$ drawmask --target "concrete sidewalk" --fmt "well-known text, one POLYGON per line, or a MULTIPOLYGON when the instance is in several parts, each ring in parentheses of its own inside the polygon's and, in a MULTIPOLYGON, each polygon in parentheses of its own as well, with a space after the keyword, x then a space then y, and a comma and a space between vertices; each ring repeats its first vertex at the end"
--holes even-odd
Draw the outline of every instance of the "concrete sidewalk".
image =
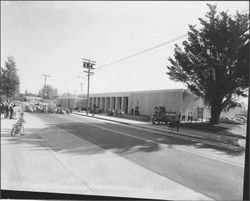
MULTIPOLYGON (((228 136, 224 134, 218 133, 213 133, 203 132, 191 129, 181 128, 180 127, 180 131, 175 131, 169 130, 168 126, 164 125, 154 125, 150 122, 147 122, 127 119, 119 117, 109 116, 101 114, 96 114, 93 116, 89 113, 88 117, 106 120, 124 124, 136 126, 142 128, 144 128, 162 132, 166 135, 180 137, 182 137, 186 139, 188 138, 194 140, 204 143, 224 148, 227 148, 234 151, 241 151, 245 149, 245 137, 229 135, 228 136)), ((73 114, 82 115, 82 116, 86 116, 86 112, 73 112, 73 114)))
POLYGON ((2 172, 1 176, 1 188, 4 190, 14 190, 33 191, 63 193, 128 197, 156 199, 179 200, 185 198, 185 200, 210 200, 212 199, 147 169, 128 160, 76 136, 72 135, 56 126, 48 128, 41 120, 29 114, 25 114, 26 120, 28 124, 25 130, 25 136, 10 137, 10 130, 14 121, 6 119, 1 120, 1 168, 2 172))

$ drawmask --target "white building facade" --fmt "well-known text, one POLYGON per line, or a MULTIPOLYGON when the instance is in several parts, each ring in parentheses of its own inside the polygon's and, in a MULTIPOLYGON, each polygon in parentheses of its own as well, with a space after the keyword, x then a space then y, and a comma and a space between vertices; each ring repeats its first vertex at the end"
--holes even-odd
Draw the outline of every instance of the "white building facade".
MULTIPOLYGON (((95 104, 102 112, 107 113, 109 109, 116 111, 124 111, 124 114, 135 114, 136 107, 138 109, 141 116, 150 116, 152 113, 155 107, 163 106, 167 112, 181 112, 181 120, 183 121, 196 120, 209 120, 210 116, 210 112, 209 108, 205 105, 202 99, 198 98, 193 94, 184 89, 171 89, 167 90, 154 90, 142 91, 124 92, 104 93, 90 94, 89 99, 89 107, 93 108, 95 104)), ((57 99, 57 104, 69 108, 78 108, 80 107, 87 108, 87 98, 62 97, 57 99)), ((233 116, 236 114, 242 113, 242 108, 234 108, 229 111, 221 113, 221 117, 229 116, 233 116)))
POLYGON ((208 108, 204 105, 202 100, 197 97, 186 90, 182 89, 172 89, 170 90, 156 90, 144 91, 126 92, 108 93, 90 94, 89 103, 90 107, 96 106, 104 112, 107 112, 109 108, 116 111, 121 110, 126 114, 131 114, 137 107, 139 110, 139 114, 147 116, 151 115, 153 111, 155 106, 164 106, 167 111, 177 112, 181 112, 182 117, 186 120, 192 116, 192 120, 201 119, 206 119, 210 118, 210 114, 208 108))

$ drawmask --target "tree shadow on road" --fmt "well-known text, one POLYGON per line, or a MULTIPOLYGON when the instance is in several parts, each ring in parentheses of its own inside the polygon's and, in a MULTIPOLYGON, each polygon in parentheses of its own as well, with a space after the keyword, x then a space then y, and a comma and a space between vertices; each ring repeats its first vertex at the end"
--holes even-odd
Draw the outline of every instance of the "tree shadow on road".
POLYGON ((72 134, 85 140, 90 143, 98 146, 105 150, 110 150, 115 153, 119 154, 123 154, 128 153, 139 151, 147 152, 151 152, 160 150, 160 147, 158 143, 154 143, 150 141, 145 141, 145 140, 132 137, 128 137, 128 135, 111 131, 107 129, 102 129, 98 123, 91 123, 87 124, 79 123, 68 123, 66 124, 56 125, 58 128, 66 131, 72 134))
MULTIPOLYGON (((229 149, 225 147, 220 147, 193 141, 177 138, 173 135, 174 136, 165 136, 151 131, 152 134, 150 136, 142 130, 125 126, 126 131, 125 129, 124 133, 130 133, 129 135, 134 132, 139 133, 143 139, 145 136, 145 140, 136 138, 137 135, 129 137, 120 133, 116 133, 109 130, 100 130, 98 123, 93 123, 86 124, 73 122, 73 123, 56 124, 56 128, 57 127, 73 134, 102 148, 106 150, 111 150, 116 153, 121 154, 126 154, 133 153, 139 151, 146 152, 150 152, 157 151, 161 149, 160 144, 168 145, 168 147, 178 145, 193 146, 197 148, 210 149, 214 149, 217 151, 219 151, 231 156, 238 156, 243 154, 245 150, 236 151, 229 149)), ((115 128, 112 123, 105 123, 105 127, 110 125, 115 128)))
POLYGON ((14 137, 11 137, 10 133, 10 129, 5 129, 1 136, 10 144, 14 144, 27 143, 32 146, 28 146, 27 148, 35 150, 45 149, 43 148, 46 147, 51 150, 57 152, 59 151, 64 153, 85 155, 102 153, 106 150, 109 150, 117 154, 121 154, 130 153, 138 151, 148 152, 157 151, 161 148, 158 143, 147 142, 147 141, 129 137, 121 135, 105 130, 101 130, 98 128, 92 126, 98 126, 99 124, 88 125, 81 123, 64 123, 62 124, 48 124, 46 128, 40 129, 31 128, 26 130, 25 136, 18 135, 14 137), (11 138, 5 139, 10 136, 11 138), (79 140, 80 137, 83 140, 79 140), (74 135, 69 135, 69 133, 74 135))
POLYGON ((169 145, 169 147, 171 147, 175 145, 183 145, 192 146, 196 148, 208 149, 222 152, 224 154, 231 156, 239 156, 243 154, 246 151, 240 148, 235 149, 237 150, 230 149, 224 146, 217 146, 209 144, 204 142, 194 141, 182 139, 178 139, 176 140, 174 136, 172 137, 163 136, 159 138, 157 138, 157 142, 164 144, 169 145))
MULTIPOLYGON (((165 136, 153 131, 152 130, 150 135, 141 129, 130 128, 128 126, 124 132, 115 132, 107 127, 114 124, 108 123, 101 123, 92 122, 86 124, 82 122, 63 122, 65 123, 48 124, 42 129, 31 128, 26 130, 26 136, 18 136, 8 139, 9 143, 27 143, 32 144, 33 149, 37 149, 46 147, 53 151, 73 154, 86 155, 102 153, 106 150, 108 150, 120 155, 130 154, 136 152, 155 152, 161 149, 161 144, 168 145, 168 147, 179 145, 192 146, 197 148, 212 149, 219 151, 231 156, 235 156, 242 155, 243 151, 235 151, 206 144, 195 142, 194 141, 176 138, 173 133, 173 137, 169 136, 165 136), (141 140, 129 132, 130 129, 140 133, 141 138, 146 138, 141 140), (103 127, 99 126, 103 124, 103 127), (72 134, 72 137, 68 134, 72 134), (79 140, 80 137, 83 140, 79 140)), ((10 130, 5 129, 3 134, 1 130, 1 137, 10 137, 10 130)))

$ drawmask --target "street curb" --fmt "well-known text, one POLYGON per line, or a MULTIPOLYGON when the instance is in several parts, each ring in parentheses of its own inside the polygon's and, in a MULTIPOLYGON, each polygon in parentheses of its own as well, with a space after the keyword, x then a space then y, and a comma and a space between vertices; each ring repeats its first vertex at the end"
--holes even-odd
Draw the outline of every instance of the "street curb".
MULTIPOLYGON (((99 119, 109 121, 118 123, 128 125, 130 125, 146 129, 148 129, 163 132, 168 133, 166 132, 177 134, 175 135, 182 136, 192 138, 200 140, 202 140, 202 143, 220 147, 220 149, 223 145, 223 147, 234 151, 241 151, 245 150, 245 148, 238 146, 236 146, 224 143, 220 141, 213 140, 209 140, 204 138, 193 136, 188 135, 184 133, 170 130, 168 131, 155 128, 147 127, 143 126, 120 121, 109 119, 93 116, 86 116, 85 114, 75 113, 74 112, 71 114, 74 114, 87 117, 99 119), (220 145, 220 146, 216 144, 213 143, 219 143, 220 145), (214 144, 211 144, 212 143, 214 144)), ((176 136, 168 135, 166 136, 174 137, 176 136)), ((164 133, 163 135, 165 135, 164 133)))
POLYGON ((72 114, 80 115, 83 116, 93 118, 105 120, 114 122, 128 125, 132 125, 132 124, 125 122, 123 122, 115 120, 107 119, 99 117, 93 116, 88 116, 84 114, 76 113, 72 112, 72 114))
MULTIPOLYGON (((226 132, 230 131, 232 129, 240 126, 241 125, 237 125, 231 128, 226 129, 226 130, 218 132, 218 134, 225 136, 227 136, 226 132), (226 133, 223 133, 224 132, 226 133)), ((246 137, 244 136, 242 136, 238 134, 231 134, 231 137, 236 137, 241 139, 245 139, 246 141, 246 137)))

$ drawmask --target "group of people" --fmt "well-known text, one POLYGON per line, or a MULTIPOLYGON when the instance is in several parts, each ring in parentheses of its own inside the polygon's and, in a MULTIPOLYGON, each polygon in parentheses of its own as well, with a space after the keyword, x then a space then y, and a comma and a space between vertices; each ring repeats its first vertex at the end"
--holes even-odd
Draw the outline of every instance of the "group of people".
POLYGON ((90 106, 88 110, 93 116, 95 114, 102 113, 102 108, 101 110, 98 106, 94 105, 91 107, 90 106))
POLYGON ((21 106, 18 105, 14 102, 10 101, 6 101, 0 104, 0 109, 1 116, 2 118, 2 114, 4 118, 9 119, 17 119, 17 123, 20 127, 20 134, 23 135, 24 135, 24 125, 25 121, 24 118, 24 114, 25 113, 21 112, 21 106))
POLYGON ((158 106, 160 107, 156 106, 154 108, 154 112, 166 112, 166 110, 165 106, 158 106))
POLYGON ((0 104, 1 116, 3 113, 5 119, 6 118, 13 119, 18 118, 18 116, 21 112, 21 111, 20 107, 13 102, 9 101, 5 101, 5 102, 0 104))
POLYGON ((180 120, 185 121, 191 121, 192 122, 193 121, 193 117, 192 112, 189 112, 187 116, 184 114, 182 115, 182 119, 180 120), (187 118, 186 119, 186 117, 187 117, 187 118))
POLYGON ((115 111, 114 109, 109 108, 108 111, 108 115, 111 116, 116 115, 120 117, 123 117, 125 113, 121 108, 115 111))
POLYGON ((158 122, 158 124, 162 123, 162 122, 169 126, 169 127, 171 130, 175 130, 179 131, 180 125, 180 118, 181 114, 178 112, 167 112, 165 107, 163 106, 158 106, 160 107, 155 106, 151 117, 153 125, 154 124, 157 122, 158 122))
POLYGON ((70 113, 70 109, 62 107, 59 105, 55 105, 38 103, 36 104, 30 104, 26 105, 26 111, 29 112, 46 113, 57 113, 61 114, 70 113))
POLYGON ((136 106, 134 110, 134 108, 131 109, 131 114, 134 115, 140 115, 139 106, 136 106))

